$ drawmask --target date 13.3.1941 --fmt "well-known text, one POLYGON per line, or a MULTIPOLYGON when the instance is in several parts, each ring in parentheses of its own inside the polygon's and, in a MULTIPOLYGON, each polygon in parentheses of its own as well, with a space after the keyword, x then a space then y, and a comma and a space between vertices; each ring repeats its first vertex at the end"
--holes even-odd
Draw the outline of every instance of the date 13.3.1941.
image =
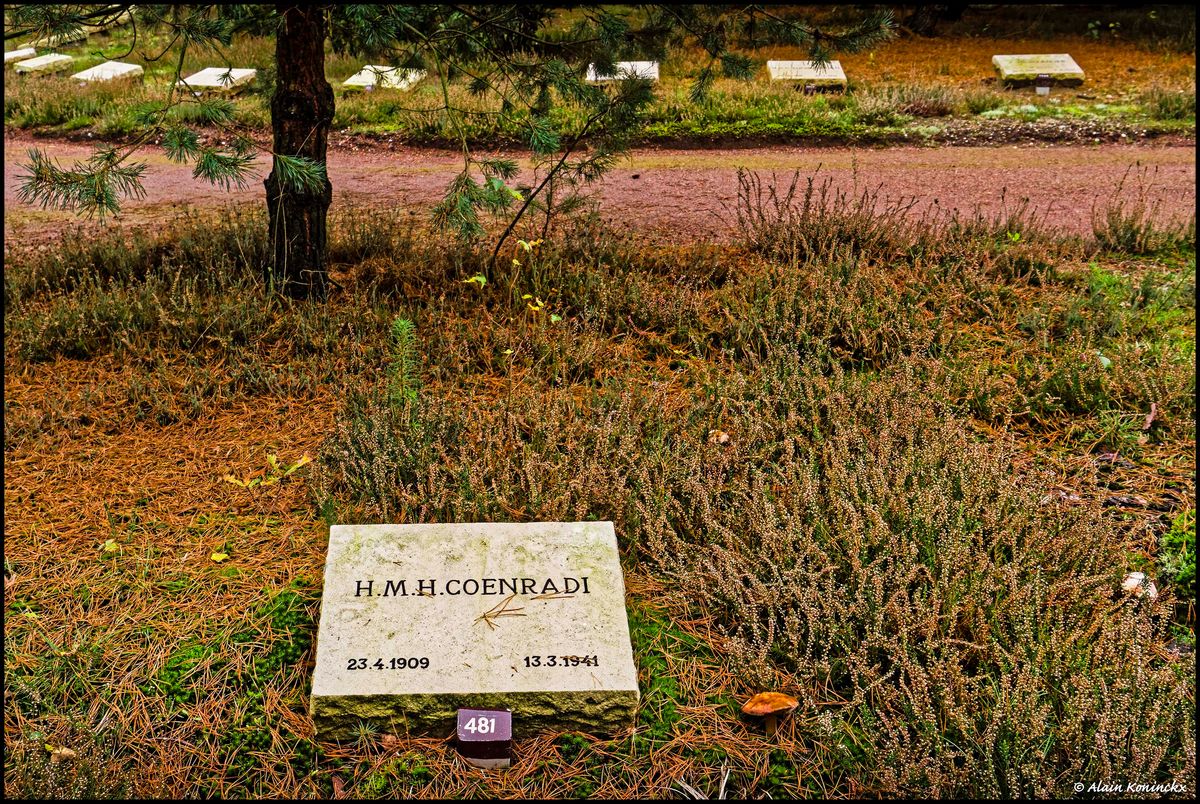
POLYGON ((598 667, 598 655, 589 656, 569 655, 535 655, 524 657, 525 668, 540 667, 572 667, 585 666, 598 667))

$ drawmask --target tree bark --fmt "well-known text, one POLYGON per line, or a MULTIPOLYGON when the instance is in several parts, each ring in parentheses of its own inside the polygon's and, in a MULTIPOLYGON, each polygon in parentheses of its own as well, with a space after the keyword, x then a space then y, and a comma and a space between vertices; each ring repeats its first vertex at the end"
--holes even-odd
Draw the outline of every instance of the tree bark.
MULTIPOLYGON (((324 43, 328 32, 324 6, 278 4, 277 8, 281 18, 277 35, 276 60, 276 89, 270 101, 275 154, 305 157, 325 166, 328 134, 334 114, 334 94, 324 72, 324 43)), ((269 219, 269 234, 274 256, 269 278, 277 290, 294 298, 326 297, 328 288, 326 261, 326 218, 332 195, 331 182, 326 178, 323 189, 316 192, 283 186, 274 169, 265 181, 269 219)))

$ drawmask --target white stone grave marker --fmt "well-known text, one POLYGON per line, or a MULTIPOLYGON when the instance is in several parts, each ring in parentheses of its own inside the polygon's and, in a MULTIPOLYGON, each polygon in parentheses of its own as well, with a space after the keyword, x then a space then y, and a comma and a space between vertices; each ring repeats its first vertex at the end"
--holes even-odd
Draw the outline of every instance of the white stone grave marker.
POLYGON ((385 731, 452 734, 458 708, 512 709, 514 736, 527 736, 547 728, 611 734, 632 725, 639 694, 626 613, 623 581, 612 522, 385 525, 331 526, 311 698, 311 716, 322 737, 351 738, 362 721, 385 731))
POLYGON ((105 32, 112 28, 127 25, 132 21, 132 13, 127 9, 111 22, 106 24, 85 24, 74 30, 65 33, 48 36, 25 44, 21 47, 52 48, 60 45, 83 41, 91 34, 105 32))
POLYGON ((19 62, 15 66, 15 71, 19 74, 47 74, 59 72, 70 66, 74 60, 72 57, 62 54, 48 54, 19 62))
POLYGON ((844 89, 847 85, 847 78, 839 60, 834 60, 819 68, 812 60, 771 60, 766 63, 771 81, 798 81, 807 84, 813 84, 819 88, 839 87, 844 89))
POLYGON ((83 82, 100 82, 124 79, 133 79, 143 77, 144 71, 142 66, 114 61, 108 61, 104 63, 72 75, 71 78, 83 82))
POLYGON ((4 58, 6 65, 14 61, 18 61, 30 59, 36 56, 36 50, 32 47, 24 47, 19 49, 11 51, 5 51, 4 58))
POLYGON ((424 78, 426 73, 422 70, 396 68, 378 65, 367 65, 360 72, 343 82, 343 86, 349 89, 363 89, 369 91, 377 87, 389 89, 406 90, 424 78))
POLYGON ((198 92, 207 91, 226 91, 233 92, 243 88, 254 80, 256 73, 256 69, 236 68, 212 67, 200 71, 183 79, 182 83, 191 89, 198 92))
POLYGON ((1007 86, 1029 86, 1035 82, 1039 74, 1047 74, 1057 86, 1078 86, 1083 83, 1085 76, 1084 72, 1069 54, 1054 54, 998 55, 993 56, 992 62, 999 76, 1000 82, 1007 86))
POLYGON ((586 81, 591 82, 605 82, 633 77, 647 79, 654 81, 659 80, 659 63, 654 61, 629 61, 627 62, 615 62, 615 74, 599 74, 594 64, 589 64, 586 81))

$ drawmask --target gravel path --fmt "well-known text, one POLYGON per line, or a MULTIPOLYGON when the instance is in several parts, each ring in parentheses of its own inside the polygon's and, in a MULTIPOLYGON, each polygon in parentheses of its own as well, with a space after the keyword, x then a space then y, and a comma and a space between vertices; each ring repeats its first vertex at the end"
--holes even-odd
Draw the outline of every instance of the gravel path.
MULTIPOLYGON (((1026 197, 1052 224, 1080 232, 1089 232, 1093 206, 1109 200, 1131 167, 1141 166, 1150 201, 1160 204, 1157 214, 1164 219, 1190 216, 1195 209, 1196 155, 1194 147, 1171 144, 1027 145, 943 147, 836 148, 774 147, 707 149, 637 149, 602 181, 599 192, 603 214, 668 239, 719 237, 729 232, 739 166, 788 180, 795 169, 846 190, 877 190, 883 199, 916 199, 912 214, 919 214, 935 203, 947 210, 994 212, 1026 197)), ((334 139, 329 156, 329 173, 334 186, 334 203, 367 204, 426 210, 442 196, 452 176, 462 167, 461 156, 451 151, 386 145, 368 148, 334 139)), ((190 168, 169 163, 158 148, 148 148, 139 157, 149 163, 143 199, 125 202, 124 225, 152 224, 189 208, 262 200, 261 180, 226 193, 192 177, 190 168)), ((5 237, 21 240, 47 240, 76 220, 70 213, 42 210, 20 203, 15 195, 27 149, 41 146, 64 165, 90 154, 87 144, 34 138, 18 134, 5 136, 5 237)), ((1126 198, 1139 191, 1135 168, 1124 185, 1126 198)), ((259 170, 265 176, 267 160, 262 157, 259 170)))

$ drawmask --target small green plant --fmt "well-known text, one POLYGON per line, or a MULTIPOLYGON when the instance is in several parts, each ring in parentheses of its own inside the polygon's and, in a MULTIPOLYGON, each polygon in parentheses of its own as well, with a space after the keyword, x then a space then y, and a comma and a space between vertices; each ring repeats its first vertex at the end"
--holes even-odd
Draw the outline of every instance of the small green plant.
POLYGON ((293 744, 289 749, 293 771, 306 774, 313 770, 320 748, 311 740, 297 736, 288 729, 272 729, 264 707, 267 690, 296 677, 296 671, 310 651, 316 628, 312 608, 315 599, 310 584, 300 578, 272 596, 255 611, 256 629, 234 635, 232 642, 242 645, 265 645, 266 649, 244 667, 237 680, 240 690, 238 701, 239 716, 219 738, 222 751, 229 761, 228 773, 232 776, 249 773, 260 767, 256 754, 267 751, 281 739, 293 744))
POLYGON ((390 329, 389 402, 396 409, 416 402, 418 393, 417 359, 415 353, 417 343, 414 324, 411 320, 398 316, 393 321, 390 329))
POLYGON ((219 658, 217 649, 213 645, 197 642, 191 642, 180 647, 168 660, 162 669, 154 678, 151 684, 143 686, 146 691, 157 691, 178 705, 192 704, 196 700, 198 689, 194 679, 207 668, 225 663, 219 658))
POLYGON ((1106 32, 1114 39, 1119 37, 1120 22, 1116 21, 1105 23, 1099 20, 1093 20, 1087 24, 1088 33, 1094 40, 1099 40, 1102 34, 1106 32))
POLYGON ((1160 558, 1163 574, 1168 577, 1175 588, 1177 596, 1181 601, 1195 603, 1195 509, 1187 509, 1174 519, 1170 528, 1162 539, 1160 558))
POLYGON ((310 462, 311 458, 305 455, 295 462, 290 464, 280 462, 276 454, 268 453, 267 458, 267 466, 254 472, 242 479, 230 474, 223 477, 225 481, 246 489, 270 486, 276 484, 310 462))

